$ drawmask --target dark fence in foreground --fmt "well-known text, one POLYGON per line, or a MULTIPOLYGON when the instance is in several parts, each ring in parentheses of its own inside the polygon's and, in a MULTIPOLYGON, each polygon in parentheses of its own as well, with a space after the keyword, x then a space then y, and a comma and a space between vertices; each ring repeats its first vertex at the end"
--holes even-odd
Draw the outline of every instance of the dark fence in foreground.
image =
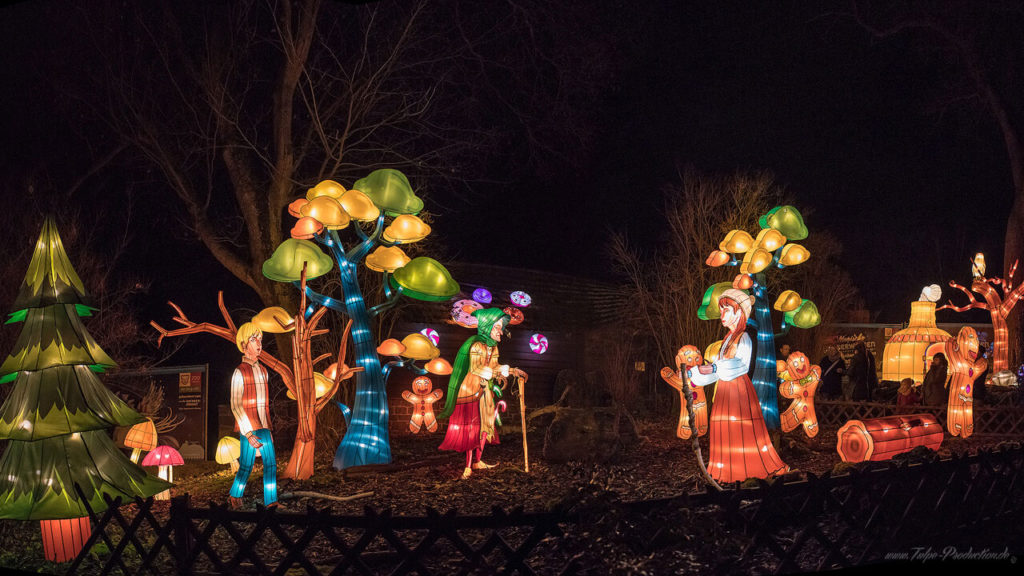
POLYGON ((702 567, 718 573, 788 573, 846 567, 885 560, 888 553, 908 553, 914 546, 961 542, 983 530, 1011 539, 1024 515, 1024 450, 1018 445, 968 456, 856 467, 841 475, 782 479, 749 487, 631 503, 599 498, 588 504, 585 498, 559 511, 536 513, 506 512, 496 508, 489 516, 466 516, 429 510, 421 517, 394 516, 367 508, 363 516, 333 515, 310 508, 307 512, 232 511, 220 506, 193 508, 187 496, 173 498, 168 512, 150 499, 120 509, 116 504, 94 520, 94 534, 68 572, 84 574, 238 574, 442 574, 497 573, 546 574, 605 573, 611 569, 600 563, 665 554, 667 564, 685 550, 698 550, 689 563, 672 570, 694 572, 693 558, 703 558, 702 567))

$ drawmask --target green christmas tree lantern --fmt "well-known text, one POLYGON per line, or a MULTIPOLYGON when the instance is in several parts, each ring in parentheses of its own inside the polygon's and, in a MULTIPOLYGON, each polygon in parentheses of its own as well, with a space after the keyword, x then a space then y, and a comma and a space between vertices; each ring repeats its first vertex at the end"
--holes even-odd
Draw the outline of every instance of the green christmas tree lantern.
POLYGON ((115 498, 149 497, 168 488, 170 484, 152 476, 130 461, 116 446, 106 429, 116 426, 131 426, 145 419, 110 392, 95 374, 116 365, 85 329, 80 318, 91 315, 88 296, 68 258, 52 218, 46 220, 8 323, 20 322, 24 324, 14 349, 0 367, 0 382, 13 382, 13 389, 0 410, 0 438, 11 441, 0 462, 0 519, 41 520, 45 558, 59 563, 74 559, 91 531, 86 504, 95 514, 108 508, 103 495, 115 498))

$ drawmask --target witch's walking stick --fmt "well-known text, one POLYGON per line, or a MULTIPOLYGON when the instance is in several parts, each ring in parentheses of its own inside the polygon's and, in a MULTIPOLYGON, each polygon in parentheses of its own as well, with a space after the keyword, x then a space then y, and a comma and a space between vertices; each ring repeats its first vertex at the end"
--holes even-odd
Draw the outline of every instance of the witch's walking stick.
POLYGON ((525 472, 529 473, 528 447, 527 440, 527 433, 525 407, 525 398, 524 394, 525 386, 525 382, 523 378, 517 375, 517 379, 519 395, 523 442, 524 459, 525 467, 525 472))

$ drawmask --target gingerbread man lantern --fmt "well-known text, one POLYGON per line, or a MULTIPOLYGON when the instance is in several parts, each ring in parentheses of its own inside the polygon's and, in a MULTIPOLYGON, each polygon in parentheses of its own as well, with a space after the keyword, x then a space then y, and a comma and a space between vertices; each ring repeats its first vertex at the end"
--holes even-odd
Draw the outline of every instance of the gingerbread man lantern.
POLYGON ((819 430, 814 407, 814 396, 820 380, 821 372, 820 366, 812 365, 806 355, 800 352, 792 352, 785 361, 778 361, 777 371, 781 380, 780 389, 781 397, 793 399, 788 409, 780 415, 782 431, 789 432, 802 424, 807 436, 813 438, 818 434, 819 430))
POLYGON ((692 433, 686 409, 686 399, 684 393, 694 393, 693 406, 698 436, 707 435, 708 427, 708 419, 706 397, 703 387, 684 386, 684 378, 679 377, 681 372, 685 375, 685 370, 680 368, 684 366, 688 368, 703 364, 703 359, 696 346, 688 345, 679 349, 675 358, 677 369, 673 370, 668 367, 663 367, 660 373, 665 381, 680 393, 680 414, 677 427, 677 436, 682 439, 689 439, 692 433))
POLYGON ((433 404, 443 396, 441 389, 434 390, 430 379, 424 375, 414 379, 412 383, 412 391, 404 390, 402 395, 405 400, 413 405, 413 413, 408 427, 412 433, 416 434, 425 426, 428 432, 434 432, 438 428, 434 413, 433 404))
POLYGON ((951 435, 965 438, 973 434, 973 392, 975 380, 986 370, 988 364, 986 358, 978 358, 979 340, 976 331, 970 327, 965 327, 960 330, 955 341, 949 341, 942 343, 944 353, 947 359, 952 376, 949 385, 949 397, 947 413, 947 429, 951 435))

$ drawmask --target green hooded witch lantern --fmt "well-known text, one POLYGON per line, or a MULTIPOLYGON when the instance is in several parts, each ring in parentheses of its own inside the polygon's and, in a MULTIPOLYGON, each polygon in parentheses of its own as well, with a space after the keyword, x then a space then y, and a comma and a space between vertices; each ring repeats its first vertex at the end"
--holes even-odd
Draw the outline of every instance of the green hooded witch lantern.
POLYGON ((478 321, 477 334, 467 339, 458 352, 450 378, 445 406, 439 417, 449 417, 446 435, 439 449, 466 452, 466 465, 462 478, 468 478, 474 469, 486 469, 494 466, 481 461, 483 449, 487 443, 499 443, 496 426, 500 425, 499 408, 504 410, 504 402, 500 400, 503 388, 510 373, 525 380, 527 376, 522 370, 499 364, 498 344, 511 318, 498 308, 489 308, 475 311, 473 315, 478 321))

